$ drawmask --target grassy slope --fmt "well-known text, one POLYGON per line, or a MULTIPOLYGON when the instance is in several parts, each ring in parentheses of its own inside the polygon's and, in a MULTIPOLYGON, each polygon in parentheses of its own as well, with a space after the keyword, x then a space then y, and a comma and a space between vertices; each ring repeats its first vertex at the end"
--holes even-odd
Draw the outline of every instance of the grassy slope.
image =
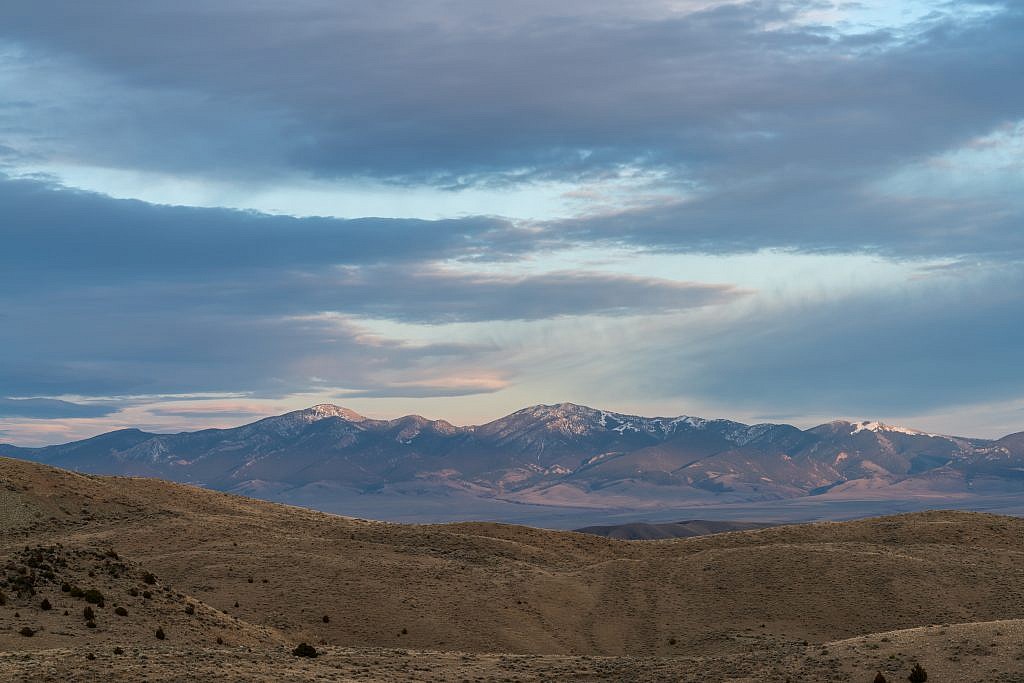
MULTIPOLYGON (((59 548, 66 563, 54 584, 40 583, 35 598, 18 597, 7 587, 8 604, 0 609, 0 650, 40 650, 31 661, 49 667, 66 655, 56 650, 111 652, 113 647, 144 648, 149 662, 164 662, 169 675, 202 661, 230 660, 243 678, 245 667, 272 667, 328 677, 368 668, 386 679, 385 663, 397 657, 339 648, 401 648, 421 666, 444 675, 488 676, 514 660, 522 677, 590 668, 592 677, 619 677, 625 671, 684 677, 687 671, 754 672, 763 680, 835 666, 852 676, 885 663, 900 667, 918 647, 934 666, 960 666, 940 646, 944 637, 919 626, 1024 618, 1024 520, 969 513, 932 512, 854 522, 802 525, 671 541, 621 542, 579 534, 482 523, 410 526, 353 520, 151 480, 90 477, 0 458, 0 559, 14 575, 26 545, 59 548), (92 630, 84 627, 81 601, 59 591, 61 580, 102 589, 107 599, 92 630), (907 628, 900 654, 886 652, 892 637, 873 650, 856 637, 907 628), (328 645, 329 657, 298 663, 286 653, 299 640, 328 645), (544 657, 508 659, 415 653, 423 650, 520 653, 544 657), (150 600, 129 595, 142 590, 145 571, 159 577, 150 600), (101 558, 111 548, 118 554, 116 578, 101 558), (46 595, 57 608, 44 614, 36 603, 46 595), (573 660, 572 655, 610 655, 612 660, 573 660), (16 634, 24 626, 43 629, 30 639, 16 634), (128 607, 128 618, 112 615, 114 602, 128 607), (153 638, 157 625, 166 629, 166 641, 153 638)), ((1015 634, 1018 627, 975 624, 965 638, 991 641, 965 655, 993 661, 992 667, 1024 667, 1009 648, 991 647, 996 629, 1015 634)), ((71 666, 114 666, 108 655, 71 666)), ((22 666, 9 656, 0 658, 0 669, 22 666)))

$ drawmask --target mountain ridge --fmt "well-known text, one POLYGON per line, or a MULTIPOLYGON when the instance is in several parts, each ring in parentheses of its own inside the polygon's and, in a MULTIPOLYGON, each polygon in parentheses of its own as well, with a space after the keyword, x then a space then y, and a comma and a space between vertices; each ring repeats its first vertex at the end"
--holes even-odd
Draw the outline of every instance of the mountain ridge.
POLYGON ((746 424, 730 420, 689 416, 643 417, 566 403, 532 405, 481 425, 460 426, 415 415, 377 420, 333 404, 321 404, 231 428, 158 435, 128 428, 65 444, 32 449, 0 445, 0 454, 97 474, 151 476, 228 491, 242 491, 286 502, 297 500, 320 508, 339 495, 405 496, 406 501, 470 499, 517 504, 607 509, 643 509, 685 504, 710 504, 844 496, 973 495, 1024 491, 1024 432, 994 440, 936 434, 877 422, 837 420, 803 430, 785 423, 746 424))

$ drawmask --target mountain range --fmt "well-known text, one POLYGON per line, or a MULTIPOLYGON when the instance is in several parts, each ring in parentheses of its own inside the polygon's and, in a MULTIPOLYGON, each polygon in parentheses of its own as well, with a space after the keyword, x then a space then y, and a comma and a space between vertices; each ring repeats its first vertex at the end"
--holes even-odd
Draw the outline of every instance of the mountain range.
POLYGON ((1024 492, 1024 432, 992 440, 934 434, 873 422, 836 421, 804 430, 788 424, 744 424, 730 420, 689 417, 640 417, 566 403, 528 407, 483 425, 462 427, 413 415, 390 420, 370 419, 346 408, 323 404, 233 428, 160 435, 129 428, 66 444, 32 449, 0 444, 0 455, 31 460, 87 473, 154 477, 339 512, 337 501, 359 498, 393 502, 408 507, 418 503, 440 506, 466 501, 602 510, 636 510, 811 498, 827 499, 983 496, 1024 492))

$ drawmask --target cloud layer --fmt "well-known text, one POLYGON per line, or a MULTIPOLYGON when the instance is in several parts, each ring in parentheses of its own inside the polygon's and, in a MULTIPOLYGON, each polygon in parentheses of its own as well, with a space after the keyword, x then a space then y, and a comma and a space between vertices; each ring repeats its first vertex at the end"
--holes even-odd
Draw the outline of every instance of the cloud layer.
POLYGON ((86 405, 59 400, 39 398, 22 399, 6 398, 0 397, 0 418, 23 418, 42 419, 103 417, 117 412, 118 408, 114 406, 98 404, 86 405))
POLYGON ((232 0, 166 2, 17 0, 6 4, 0 33, 0 397, 0 430, 29 429, 10 420, 106 420, 113 405, 137 407, 153 395, 151 418, 187 418, 166 397, 204 393, 248 397, 216 414, 258 412, 249 401, 341 396, 399 410, 400 399, 489 402, 495 414, 524 402, 569 399, 670 412, 899 415, 1022 398, 1015 354, 1024 339, 1021 270, 1024 246, 1024 10, 1019 3, 814 3, 683 0, 478 3, 471 0, 275 3, 232 0), (529 219, 439 209, 448 218, 310 217, 150 203, 60 185, 63 176, 98 182, 102 173, 160 179, 170 196, 181 187, 229 188, 235 207, 267 187, 357 192, 361 183, 448 199, 483 190, 528 197, 562 191, 577 213, 529 219), (903 280, 850 285, 840 275, 790 262, 776 273, 778 254, 878 256, 906 271, 903 280), (622 253, 665 257, 657 273, 629 260, 622 253), (729 258, 756 254, 746 273, 729 258), (605 251, 599 263, 570 255, 605 251), (694 254, 706 260, 691 274, 694 254))
POLYGON ((311 383, 385 395, 396 380, 408 392, 452 395, 473 391, 473 382, 456 387, 435 381, 449 363, 470 364, 496 350, 473 342, 415 343, 374 335, 354 319, 369 318, 424 324, 550 319, 564 316, 663 313, 727 304, 746 295, 736 287, 587 271, 564 271, 519 276, 429 265, 441 257, 472 259, 484 251, 490 259, 525 240, 518 229, 505 222, 480 217, 451 221, 299 219, 236 211, 156 206, 52 187, 39 181, 0 179, 0 199, 8 211, 0 263, 0 303, 4 322, 0 336, 7 353, 0 361, 0 385, 13 395, 108 395, 243 391, 277 395, 304 390, 311 383))

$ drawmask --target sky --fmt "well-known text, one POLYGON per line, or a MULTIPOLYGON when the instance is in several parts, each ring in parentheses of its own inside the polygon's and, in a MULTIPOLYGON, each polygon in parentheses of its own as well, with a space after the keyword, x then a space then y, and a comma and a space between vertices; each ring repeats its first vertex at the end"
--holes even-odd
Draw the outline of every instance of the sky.
POLYGON ((0 30, 0 441, 26 446, 64 442, 124 427, 171 431, 231 425, 327 401, 377 418, 416 413, 461 424, 482 423, 527 405, 566 401, 644 415, 691 415, 809 426, 834 419, 874 419, 945 433, 993 437, 1024 430, 1024 8, 1021 2, 616 0, 379 0, 375 2, 228 0, 6 0, 0 30))

